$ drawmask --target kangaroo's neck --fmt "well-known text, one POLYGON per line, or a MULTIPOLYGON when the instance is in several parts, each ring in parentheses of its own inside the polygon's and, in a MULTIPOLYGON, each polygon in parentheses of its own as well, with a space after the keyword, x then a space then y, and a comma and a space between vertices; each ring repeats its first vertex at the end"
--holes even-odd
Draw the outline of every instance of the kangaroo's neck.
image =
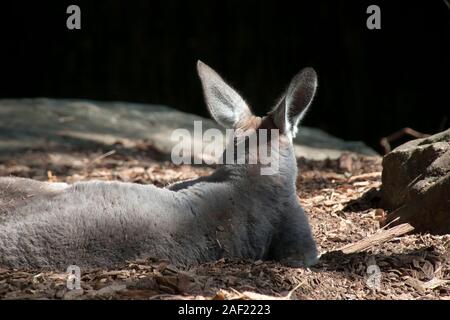
MULTIPOLYGON (((284 180, 282 176, 267 176, 253 175, 238 168, 223 166, 210 175, 193 180, 185 181, 169 186, 168 189, 174 191, 185 216, 193 222, 189 226, 190 234, 196 228, 195 233, 203 235, 208 241, 209 245, 202 246, 200 240, 197 250, 199 252, 211 252, 217 258, 229 256, 259 259, 265 258, 268 254, 273 235, 271 231, 279 225, 291 201, 296 201, 295 187, 284 180)), ((183 238, 186 233, 183 228, 183 238)))
POLYGON ((275 194, 279 197, 285 197, 296 194, 295 187, 295 182, 297 174, 296 170, 289 172, 281 172, 278 174, 270 176, 262 176, 256 173, 254 174, 250 171, 243 168, 228 166, 221 166, 210 175, 180 182, 168 186, 167 189, 174 191, 189 198, 195 198, 201 196, 223 199, 235 198, 250 199, 264 202, 265 198, 260 196, 264 194, 275 194))

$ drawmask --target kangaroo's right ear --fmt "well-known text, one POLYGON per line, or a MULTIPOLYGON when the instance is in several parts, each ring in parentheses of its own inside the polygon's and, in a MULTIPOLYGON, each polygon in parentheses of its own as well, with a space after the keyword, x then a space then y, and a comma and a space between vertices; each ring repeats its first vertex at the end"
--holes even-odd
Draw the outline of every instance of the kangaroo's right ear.
POLYGON ((205 100, 212 117, 221 125, 227 128, 237 128, 246 119, 252 115, 250 109, 240 95, 232 88, 212 69, 201 61, 197 61, 197 67, 198 73, 202 83, 205 100))

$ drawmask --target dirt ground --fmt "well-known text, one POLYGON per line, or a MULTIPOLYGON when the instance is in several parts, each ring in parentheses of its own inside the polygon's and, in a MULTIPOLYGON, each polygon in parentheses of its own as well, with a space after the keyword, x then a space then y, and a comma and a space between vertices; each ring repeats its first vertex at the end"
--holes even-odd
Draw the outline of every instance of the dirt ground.
MULTIPOLYGON (((377 207, 381 173, 381 159, 377 157, 357 157, 353 155, 343 155, 339 160, 314 162, 299 159, 298 195, 305 210, 309 215, 314 234, 322 256, 317 265, 309 269, 290 268, 273 262, 224 260, 188 268, 171 266, 167 261, 143 260, 125 262, 123 267, 115 270, 82 270, 82 290, 66 290, 66 272, 59 270, 16 270, 0 269, 0 298, 5 299, 315 299, 450 299, 450 236, 433 236, 426 234, 403 236, 370 248, 363 252, 345 254, 338 250, 347 244, 353 243, 379 231, 386 213, 377 207), (374 279, 373 268, 381 270, 381 276, 374 279), (380 280, 377 287, 376 279, 380 280)), ((91 179, 118 180, 140 183, 150 183, 163 186, 176 181, 207 174, 214 169, 206 167, 175 166, 166 161, 150 146, 143 143, 127 149, 119 145, 109 149, 75 150, 62 148, 42 150, 32 150, 24 154, 0 155, 0 176, 12 175, 42 180, 72 182, 91 179)))

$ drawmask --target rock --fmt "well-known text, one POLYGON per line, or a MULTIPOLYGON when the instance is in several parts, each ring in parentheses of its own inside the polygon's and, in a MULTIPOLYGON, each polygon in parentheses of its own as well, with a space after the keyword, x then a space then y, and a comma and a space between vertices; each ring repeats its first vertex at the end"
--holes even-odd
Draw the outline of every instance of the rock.
POLYGON ((371 156, 378 156, 378 154, 373 150, 360 141, 346 141, 333 136, 320 129, 316 128, 300 126, 299 131, 294 140, 294 150, 297 158, 302 157, 313 160, 338 159, 344 154, 350 153, 371 156))
POLYGON ((64 300, 73 300, 79 298, 84 294, 84 290, 82 289, 73 289, 75 290, 70 290, 65 293, 63 297, 64 300))
POLYGON ((66 289, 68 288, 62 287, 64 288, 57 289, 55 292, 55 298, 60 299, 62 299, 68 290, 66 289))
MULTIPOLYGON (((37 99, 6 99, 0 100, 0 156, 13 152, 23 152, 32 148, 52 149, 57 150, 59 146, 73 146, 79 148, 87 147, 97 144, 108 146, 119 143, 125 147, 135 147, 139 141, 146 141, 151 144, 162 154, 169 158, 172 149, 179 141, 171 141, 171 134, 175 129, 184 128, 190 132, 194 143, 200 142, 193 135, 194 121, 202 121, 202 129, 218 128, 224 132, 214 121, 192 114, 181 112, 169 107, 158 105, 151 105, 123 102, 105 102, 81 100, 35 98, 37 99)), ((295 152, 297 156, 315 160, 338 159, 343 152, 349 152, 366 155, 378 155, 374 151, 360 142, 345 141, 330 135, 323 131, 315 128, 301 127, 295 141, 295 152)), ((200 157, 197 153, 193 157, 200 157)))
POLYGON ((406 222, 414 226, 416 232, 429 232, 435 234, 443 234, 450 233, 450 129, 426 138, 410 141, 398 147, 384 157, 382 164, 383 168, 381 193, 382 199, 382 206, 391 211, 387 216, 386 223, 399 219, 391 224, 391 226, 406 222))
POLYGON ((126 290, 126 285, 122 284, 114 284, 107 286, 100 289, 96 291, 94 295, 97 297, 108 297, 113 295, 118 292, 126 290))

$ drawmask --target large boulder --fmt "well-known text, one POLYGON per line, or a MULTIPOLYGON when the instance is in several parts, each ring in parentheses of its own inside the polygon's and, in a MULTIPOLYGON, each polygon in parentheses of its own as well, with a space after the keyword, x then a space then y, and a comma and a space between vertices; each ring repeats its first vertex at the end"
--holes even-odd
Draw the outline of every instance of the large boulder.
POLYGON ((383 168, 381 193, 383 206, 392 212, 387 217, 386 223, 391 223, 392 226, 405 222, 411 223, 417 232, 429 232, 435 234, 443 234, 450 233, 450 129, 429 137, 410 141, 398 147, 384 157, 382 162, 383 168))
MULTIPOLYGON (((193 138, 193 143, 200 143, 193 134, 194 121, 201 121, 203 130, 211 128, 217 128, 223 131, 214 121, 192 114, 182 112, 166 106, 121 102, 104 102, 88 100, 56 99, 37 98, 35 99, 8 99, 0 100, 0 155, 20 152, 35 148, 48 148, 49 142, 55 150, 60 145, 81 147, 94 143, 108 146, 119 142, 125 146, 131 146, 139 140, 144 140, 152 145, 163 155, 170 155, 172 147, 179 142, 171 140, 171 133, 178 128, 188 129, 193 138)), ((297 156, 315 160, 332 159, 337 159, 344 153, 349 152, 366 155, 377 155, 375 151, 360 142, 345 141, 328 134, 322 130, 314 128, 302 127, 295 141, 295 152, 297 156)), ((193 153, 194 158, 199 156, 193 153)))

